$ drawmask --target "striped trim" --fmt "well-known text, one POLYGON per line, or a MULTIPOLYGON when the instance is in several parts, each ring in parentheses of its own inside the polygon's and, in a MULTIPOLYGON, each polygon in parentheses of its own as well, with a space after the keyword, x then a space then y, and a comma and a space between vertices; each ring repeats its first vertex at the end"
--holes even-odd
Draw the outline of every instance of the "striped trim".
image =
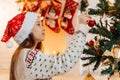
POLYGON ((25 60, 26 64, 26 67, 29 68, 32 64, 35 58, 35 56, 39 50, 36 49, 34 50, 29 51, 27 55, 25 60))

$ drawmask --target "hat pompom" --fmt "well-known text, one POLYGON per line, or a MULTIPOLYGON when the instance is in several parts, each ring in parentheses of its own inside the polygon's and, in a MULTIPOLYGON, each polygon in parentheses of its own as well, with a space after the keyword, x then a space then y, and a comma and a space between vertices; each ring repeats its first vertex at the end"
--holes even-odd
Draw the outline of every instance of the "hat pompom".
POLYGON ((12 41, 8 41, 6 44, 7 48, 9 48, 13 47, 13 42, 12 41))

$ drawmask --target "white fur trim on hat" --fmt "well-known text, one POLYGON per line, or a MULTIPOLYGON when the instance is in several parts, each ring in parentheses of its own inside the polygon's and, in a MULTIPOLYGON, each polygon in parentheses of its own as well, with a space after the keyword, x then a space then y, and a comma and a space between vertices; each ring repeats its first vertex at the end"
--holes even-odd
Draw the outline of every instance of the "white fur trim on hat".
POLYGON ((22 25, 20 29, 14 37, 14 40, 19 44, 21 44, 28 36, 31 32, 34 24, 38 16, 38 14, 33 12, 28 12, 25 14, 25 18, 22 25))

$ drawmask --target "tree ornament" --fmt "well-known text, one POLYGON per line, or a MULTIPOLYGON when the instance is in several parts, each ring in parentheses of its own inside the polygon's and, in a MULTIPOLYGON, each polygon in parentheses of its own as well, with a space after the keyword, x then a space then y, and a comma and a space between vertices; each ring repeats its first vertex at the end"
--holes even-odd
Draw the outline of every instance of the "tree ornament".
POLYGON ((56 0, 51 0, 51 4, 50 7, 45 16, 45 18, 43 22, 45 26, 49 27, 51 30, 57 33, 60 32, 60 28, 58 27, 60 27, 59 22, 59 18, 61 17, 59 17, 62 5, 61 3, 56 0))
POLYGON ((88 43, 88 47, 89 45, 90 47, 94 45, 94 41, 92 40, 91 39, 88 43))
POLYGON ((88 26, 91 27, 93 27, 95 25, 95 21, 93 20, 89 20, 88 22, 88 26))
POLYGON ((99 40, 98 40, 94 42, 94 48, 97 50, 99 50, 100 46, 99 48, 99 40))
POLYGON ((85 80, 95 80, 93 76, 89 73, 88 73, 84 79, 85 80))
POLYGON ((61 23, 61 28, 66 32, 69 34, 73 34, 74 32, 74 28, 72 22, 73 24, 72 20, 73 22, 73 18, 75 13, 78 6, 78 3, 73 0, 66 0, 66 2, 63 13, 61 23))

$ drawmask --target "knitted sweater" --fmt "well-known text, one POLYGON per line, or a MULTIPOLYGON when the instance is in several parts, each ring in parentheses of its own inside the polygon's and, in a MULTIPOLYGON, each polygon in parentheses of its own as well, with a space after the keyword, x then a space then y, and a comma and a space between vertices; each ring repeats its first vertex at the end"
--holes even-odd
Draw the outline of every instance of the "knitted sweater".
POLYGON ((89 29, 88 28, 87 26, 83 25, 81 26, 80 26, 79 30, 76 30, 76 33, 70 36, 71 37, 71 41, 70 44, 62 54, 61 52, 58 56, 54 55, 45 54, 43 53, 39 50, 37 50, 33 49, 33 50, 26 48, 22 50, 21 51, 19 56, 19 60, 17 64, 17 67, 15 71, 15 75, 17 79, 18 80, 28 80, 43 79, 53 77, 53 76, 62 74, 69 71, 77 62, 79 60, 80 56, 83 52, 84 47, 86 40, 85 42, 86 38, 86 34, 87 34, 89 29))

